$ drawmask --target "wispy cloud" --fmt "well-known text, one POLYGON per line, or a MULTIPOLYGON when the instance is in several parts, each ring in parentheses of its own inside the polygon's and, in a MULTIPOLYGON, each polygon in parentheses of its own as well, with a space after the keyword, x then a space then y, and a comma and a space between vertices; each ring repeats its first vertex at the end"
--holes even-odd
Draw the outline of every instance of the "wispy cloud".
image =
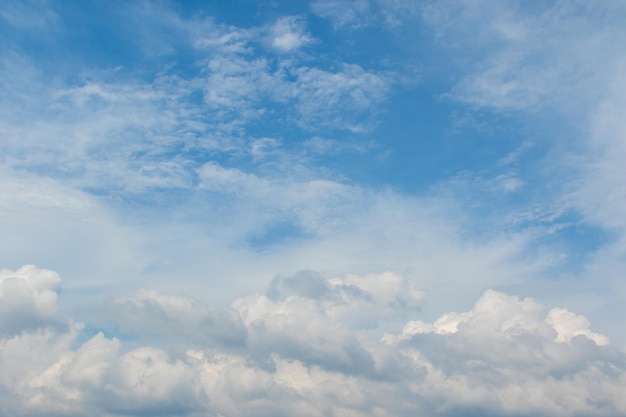
POLYGON ((351 29, 358 29, 370 26, 381 26, 387 28, 394 28, 410 21, 418 15, 421 7, 418 3, 408 0, 356 0, 348 1, 326 0, 316 0, 311 4, 311 8, 314 13, 333 22, 334 29, 348 28, 351 29))
POLYGON ((311 7, 313 12, 322 17, 332 20, 336 28, 347 26, 356 27, 362 26, 368 22, 370 8, 368 0, 357 0, 346 2, 331 0, 320 0, 312 3, 311 7))

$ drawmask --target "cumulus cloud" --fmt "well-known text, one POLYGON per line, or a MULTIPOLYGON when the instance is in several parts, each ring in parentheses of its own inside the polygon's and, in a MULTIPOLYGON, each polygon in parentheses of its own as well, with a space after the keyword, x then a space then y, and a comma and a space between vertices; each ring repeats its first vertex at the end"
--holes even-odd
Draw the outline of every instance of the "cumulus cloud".
MULTIPOLYGON (((621 393, 626 386, 626 353, 612 346, 606 337, 591 330, 588 319, 561 308, 547 309, 536 301, 487 290, 469 311, 445 314, 432 322, 409 320, 400 332, 388 332, 380 340, 336 314, 338 305, 363 311, 384 306, 397 314, 403 308, 396 301, 402 295, 419 301, 423 294, 404 288, 406 281, 389 273, 324 279, 309 271, 292 277, 277 278, 269 285, 267 295, 252 295, 235 300, 230 314, 216 319, 215 310, 193 299, 147 291, 114 301, 122 311, 110 316, 139 340, 138 345, 99 332, 84 339, 82 327, 66 319, 66 326, 26 325, 0 337, 0 396, 4 413, 16 416, 47 415, 81 416, 91 414, 137 416, 141 415, 290 416, 406 416, 418 414, 426 416, 487 415, 619 416, 626 411, 621 393), (218 320, 246 334, 245 347, 221 343, 193 333, 212 332, 218 320), (180 341, 173 349, 147 333, 170 339, 175 332, 180 341)), ((3 275, 16 275, 33 284, 23 291, 36 298, 46 276, 59 285, 55 273, 29 266, 13 272, 4 270, 3 275)), ((24 307, 35 314, 38 307, 33 304, 24 307)), ((5 320, 11 313, 2 309, 0 319, 5 320)), ((411 315, 419 315, 419 309, 412 307, 411 315)), ((55 300, 49 300, 49 306, 57 308, 55 300)))
POLYGON ((604 335, 592 332, 589 328, 590 324, 589 320, 586 317, 578 315, 565 309, 557 308, 551 310, 545 321, 552 326, 557 333, 556 341, 565 342, 569 341, 574 337, 581 335, 586 337, 601 346, 609 344, 609 339, 604 335))
POLYGON ((386 335, 382 340, 394 345, 425 367, 426 376, 424 382, 432 387, 414 385, 418 390, 439 396, 443 390, 456 395, 446 399, 439 410, 445 415, 456 415, 455 410, 471 407, 480 409, 487 413, 523 415, 574 415, 578 414, 601 415, 619 415, 624 405, 613 394, 623 383, 624 366, 619 362, 624 359, 624 352, 609 347, 607 337, 589 331, 586 319, 555 308, 546 315, 544 307, 531 299, 523 299, 489 290, 479 299, 472 310, 460 314, 449 313, 430 323, 415 321, 408 322, 399 336, 386 335), (613 388, 603 392, 578 383, 597 378, 613 388), (587 396, 573 402, 568 399, 574 392, 589 392, 587 396), (604 365, 581 361, 582 357, 593 357, 604 365), (612 371, 606 373, 598 368, 615 370, 621 377, 616 378, 612 371), (576 333, 581 338, 568 338, 563 335, 576 333), (603 408, 604 401, 609 401, 611 406, 603 408))
POLYGON ((298 360, 309 365, 317 365, 330 370, 352 373, 368 373, 372 371, 373 361, 368 353, 355 337, 339 323, 334 321, 323 312, 315 301, 291 297, 283 301, 273 302, 265 297, 252 297, 238 300, 235 305, 249 331, 249 348, 252 356, 267 360, 273 353, 290 360, 298 360))
POLYGON ((45 269, 39 269, 32 265, 26 265, 16 271, 4 269, 0 270, 0 333, 4 336, 10 336, 18 334, 24 329, 34 329, 51 326, 63 326, 63 318, 58 308, 57 299, 61 281, 59 276, 53 271, 45 269))
POLYGON ((194 341, 203 346, 228 346, 235 347, 245 344, 246 336, 245 330, 237 312, 230 310, 213 309, 190 297, 167 295, 151 290, 139 290, 134 296, 112 300, 109 305, 110 317, 118 322, 120 330, 125 333, 142 336, 149 339, 166 336, 173 339, 180 338, 186 341, 194 341))

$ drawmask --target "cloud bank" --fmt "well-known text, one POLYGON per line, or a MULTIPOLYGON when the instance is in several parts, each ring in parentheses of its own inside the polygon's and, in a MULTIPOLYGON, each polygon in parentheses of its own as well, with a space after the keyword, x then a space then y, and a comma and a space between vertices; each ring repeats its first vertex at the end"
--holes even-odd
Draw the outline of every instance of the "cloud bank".
POLYGON ((588 319, 562 308, 548 309, 530 298, 523 299, 492 290, 486 291, 467 312, 445 314, 431 323, 410 318, 399 331, 387 331, 379 338, 371 330, 385 331, 384 319, 391 315, 418 316, 422 294, 410 287, 410 283, 391 273, 363 277, 349 276, 325 280, 310 271, 272 281, 265 295, 255 294, 236 299, 230 307, 216 309, 191 298, 141 290, 133 296, 113 299, 108 317, 121 325, 123 333, 139 339, 115 338, 99 332, 86 338, 81 324, 58 313, 59 276, 53 272, 26 265, 16 271, 2 270, 0 299, 15 301, 0 312, 0 322, 8 323, 20 308, 21 316, 34 318, 4 325, 0 345, 2 374, 0 378, 3 415, 27 416, 140 415, 288 416, 352 416, 467 415, 468 410, 472 415, 561 416, 587 415, 618 416, 626 412, 622 393, 626 385, 626 352, 612 346, 608 338, 591 330, 588 319), (42 310, 55 312, 57 320, 37 320, 42 310))

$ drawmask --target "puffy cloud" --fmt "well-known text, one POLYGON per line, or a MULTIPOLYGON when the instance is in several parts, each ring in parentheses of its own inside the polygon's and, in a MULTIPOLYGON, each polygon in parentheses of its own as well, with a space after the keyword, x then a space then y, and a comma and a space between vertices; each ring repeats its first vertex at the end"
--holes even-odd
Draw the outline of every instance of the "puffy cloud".
POLYGON ((167 295, 151 290, 139 290, 134 296, 125 298, 118 298, 112 301, 109 306, 110 315, 119 325, 120 330, 125 333, 135 335, 140 335, 148 339, 153 338, 159 339, 163 337, 184 339, 186 343, 191 342, 197 343, 199 347, 209 348, 216 347, 235 347, 245 345, 246 331, 236 311, 224 309, 214 309, 192 298, 181 296, 167 295))
POLYGON ((26 265, 15 271, 4 269, 0 270, 0 335, 8 336, 19 334, 24 330, 35 329, 52 326, 63 326, 63 319, 57 304, 57 299, 61 280, 56 272, 45 269, 40 269, 32 265, 26 265))
MULTIPOLYGON (((264 296, 251 296, 236 300, 233 307, 238 310, 249 332, 248 347, 251 354, 262 360, 276 354, 287 359, 296 360, 334 370, 346 371, 350 373, 367 373, 372 371, 373 361, 369 354, 350 331, 325 313, 323 305, 308 297, 288 296, 281 300, 274 301, 264 296)), ((308 292, 311 296, 315 292, 308 292)))
POLYGON ((531 299, 523 299, 489 290, 479 299, 472 310, 461 314, 448 313, 432 323, 409 321, 399 336, 386 335, 383 340, 397 347, 424 369, 425 377, 421 382, 413 382, 412 389, 421 393, 431 401, 436 398, 440 401, 439 410, 443 415, 456 415, 456 410, 470 408, 499 415, 618 415, 624 412, 624 403, 614 395, 625 382, 624 352, 609 346, 606 337, 589 331, 586 319, 560 309, 553 309, 546 315, 542 306, 531 299), (588 394, 574 400, 574 396, 584 392, 588 394), (597 390, 598 383, 607 389, 597 390), (564 335, 579 335, 570 339, 564 335))
POLYGON ((401 334, 396 338, 386 335, 386 340, 393 340, 397 342, 428 334, 439 335, 461 335, 465 338, 472 339, 487 346, 494 338, 500 340, 507 339, 511 340, 529 336, 536 337, 559 344, 571 343, 576 336, 582 336, 598 346, 609 346, 609 339, 604 335, 592 332, 589 328, 590 324, 587 318, 561 308, 554 308, 546 315, 543 306, 529 298, 521 299, 488 289, 475 304, 473 310, 462 313, 447 313, 431 323, 427 323, 420 321, 411 321, 406 324, 401 334))
POLYGON ((164 415, 184 415, 195 409, 203 408, 205 395, 196 389, 198 374, 183 358, 173 358, 160 349, 145 347, 123 352, 121 342, 115 338, 110 339, 99 333, 81 343, 77 343, 83 327, 62 318, 58 312, 57 294, 60 278, 55 272, 26 265, 16 271, 2 270, 3 296, 0 300, 0 318, 2 322, 15 318, 16 311, 11 308, 16 301, 20 306, 19 316, 26 317, 0 336, 0 366, 3 370, 0 380, 2 387, 0 395, 6 402, 10 415, 23 416, 42 414, 82 416, 95 412, 102 415, 130 415, 152 412, 164 415), (11 280, 22 280, 17 287, 11 280))
MULTIPOLYGON (((173 358, 162 350, 143 346, 120 354, 121 343, 116 339, 109 339, 99 333, 82 344, 74 351, 70 348, 71 338, 66 339, 64 350, 58 353, 58 357, 34 375, 23 374, 14 376, 15 381, 12 388, 21 401, 21 407, 15 410, 15 415, 35 415, 39 413, 80 416, 95 412, 102 415, 143 415, 147 413, 162 415, 189 415, 192 411, 206 408, 206 397, 200 388, 199 375, 186 358, 173 358)), ((43 341, 41 348, 50 347, 43 341)))
POLYGON ((592 340, 598 345, 609 345, 609 339, 604 335, 592 332, 589 328, 590 324, 589 320, 583 316, 577 315, 565 309, 560 308, 556 308, 551 310, 545 321, 552 326, 557 333, 556 341, 563 342, 571 341, 572 338, 580 335, 592 340))
POLYGON ((100 389, 93 393, 92 401, 103 409, 113 414, 130 415, 188 415, 195 411, 206 409, 206 397, 199 382, 199 372, 191 365, 186 357, 180 358, 172 358, 164 351, 148 347, 142 347, 128 352, 117 358, 112 364, 107 374, 106 381, 100 389))
POLYGON ((423 293, 417 289, 414 282, 391 272, 363 275, 350 275, 328 279, 324 279, 312 271, 303 271, 292 277, 278 277, 272 280, 267 292, 267 297, 275 302, 293 299, 308 299, 315 302, 319 309, 332 320, 339 321, 348 328, 357 329, 378 329, 381 322, 403 313, 409 314, 419 309, 423 293))
MULTIPOLYGON (((278 277, 269 285, 267 295, 253 295, 235 300, 231 310, 242 318, 238 321, 188 297, 167 295, 147 290, 113 301, 120 312, 111 316, 132 335, 140 337, 133 343, 99 333, 85 339, 82 327, 67 321, 65 327, 25 327, 17 334, 0 337, 0 396, 3 414, 19 416, 50 415, 78 416, 91 415, 262 416, 410 416, 506 415, 525 416, 616 416, 626 413, 622 392, 626 387, 626 353, 612 346, 606 337, 591 330, 588 319, 557 307, 549 311, 536 301, 487 290, 470 311, 445 314, 432 322, 410 320, 400 333, 389 332, 380 340, 342 317, 346 309, 405 315, 419 313, 414 304, 423 297, 406 279, 387 273, 324 279, 310 271, 291 277, 278 277), (223 328, 246 329, 246 346, 214 342, 222 337, 211 335, 219 319, 223 328), (160 346, 159 337, 179 339, 172 350, 160 346), (193 333, 209 333, 208 340, 193 333)), ((31 293, 59 284, 57 274, 30 266, 3 275, 32 279, 31 293)), ((39 306, 31 303, 24 307, 35 312, 39 306)), ((11 313, 2 309, 0 319, 11 313)), ((56 299, 47 305, 56 308, 56 299)))
POLYGON ((26 410, 54 412, 61 414, 82 414, 84 404, 91 390, 100 386, 111 363, 116 357, 120 347, 119 341, 115 339, 108 339, 99 333, 81 345, 76 351, 72 352, 69 343, 72 339, 66 339, 66 344, 56 360, 31 379, 24 381, 24 386, 19 388, 17 393, 22 397, 26 410))
POLYGON ((281 51, 288 52, 296 50, 312 41, 311 37, 306 33, 303 22, 299 18, 292 16, 279 18, 276 23, 272 26, 270 31, 271 35, 271 45, 281 51))

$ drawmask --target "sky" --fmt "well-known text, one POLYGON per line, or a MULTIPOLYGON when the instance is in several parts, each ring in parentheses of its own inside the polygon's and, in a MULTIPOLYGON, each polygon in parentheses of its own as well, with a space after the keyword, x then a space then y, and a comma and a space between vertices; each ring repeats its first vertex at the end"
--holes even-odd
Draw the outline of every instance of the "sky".
POLYGON ((381 417, 626 416, 626 279, 626 118, 626 3, 622 1, 544 0, 529 2, 508 0, 118 1, 0 1, 0 370, 0 416, 381 417))

